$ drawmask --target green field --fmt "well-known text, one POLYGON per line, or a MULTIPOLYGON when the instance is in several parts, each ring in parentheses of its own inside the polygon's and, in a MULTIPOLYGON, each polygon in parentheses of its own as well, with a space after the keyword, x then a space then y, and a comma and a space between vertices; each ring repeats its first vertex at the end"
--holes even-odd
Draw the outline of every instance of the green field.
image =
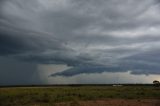
POLYGON ((131 99, 160 99, 160 88, 151 86, 121 86, 117 87, 109 86, 65 86, 55 86, 53 87, 16 87, 0 88, 0 106, 28 106, 32 105, 37 104, 41 106, 50 106, 50 105, 54 106, 55 103, 70 101, 75 101, 73 102, 80 101, 90 100, 101 99, 112 98, 131 99))

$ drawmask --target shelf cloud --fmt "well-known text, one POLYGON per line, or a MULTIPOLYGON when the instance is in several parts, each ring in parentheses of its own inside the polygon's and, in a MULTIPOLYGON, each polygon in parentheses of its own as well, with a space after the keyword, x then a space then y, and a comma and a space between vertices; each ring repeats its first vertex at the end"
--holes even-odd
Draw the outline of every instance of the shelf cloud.
POLYGON ((118 72, 124 72, 130 70, 132 74, 160 74, 160 68, 159 64, 160 60, 159 56, 160 50, 160 0, 144 0, 142 1, 134 0, 67 0, 0 0, 0 56, 14 58, 21 61, 29 62, 33 62, 37 64, 64 64, 73 67, 57 74, 53 74, 50 76, 61 75, 71 76, 83 73, 100 73, 105 71, 118 72))

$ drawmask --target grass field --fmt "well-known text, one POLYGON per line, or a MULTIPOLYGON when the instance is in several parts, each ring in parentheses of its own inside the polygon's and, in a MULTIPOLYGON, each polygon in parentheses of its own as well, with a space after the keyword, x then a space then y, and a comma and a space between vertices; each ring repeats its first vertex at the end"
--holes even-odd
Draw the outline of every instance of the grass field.
POLYGON ((53 87, 8 87, 0 88, 0 106, 54 106, 56 102, 57 103, 70 101, 76 104, 77 100, 78 101, 97 100, 110 98, 111 99, 160 99, 160 88, 151 86, 114 86, 116 87, 110 86, 55 86, 53 87))

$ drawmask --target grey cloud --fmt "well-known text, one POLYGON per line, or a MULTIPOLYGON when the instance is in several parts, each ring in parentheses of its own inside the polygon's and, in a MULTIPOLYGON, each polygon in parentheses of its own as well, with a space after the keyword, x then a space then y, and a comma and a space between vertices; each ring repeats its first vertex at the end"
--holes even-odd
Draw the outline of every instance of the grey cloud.
POLYGON ((62 72, 55 73, 51 75, 52 77, 57 76, 64 76, 68 77, 77 75, 82 74, 88 74, 97 73, 110 72, 114 72, 112 73, 117 72, 125 72, 125 69, 118 67, 111 67, 97 66, 90 66, 86 67, 76 67, 69 69, 66 70, 62 72))
MULTIPOLYGON (((110 1, 102 0, 63 0, 26 0, 5 0, 7 1, 1 0, 0 5, 0 56, 7 56, 21 60, 38 63, 53 64, 66 64, 73 67, 73 69, 67 70, 61 74, 72 75, 82 73, 104 72, 106 70, 110 71, 113 70, 117 71, 123 69, 123 71, 132 70, 133 73, 147 73, 151 74, 158 73, 159 66, 152 66, 154 62, 160 62, 153 56, 159 48, 159 43, 160 39, 158 31, 160 27, 159 1, 157 0, 150 1, 150 0, 137 1, 129 0, 108 0, 110 1), (139 61, 143 61, 143 64, 136 64, 136 59, 139 61), (148 56, 145 56, 146 53, 150 53, 150 51, 154 52, 148 56), (144 68, 144 65, 149 65, 148 68, 144 68), (153 67, 153 71, 148 71, 152 67, 153 67)), ((59 72, 57 75, 61 75, 59 72)))
MULTIPOLYGON (((114 55, 112 56, 118 55, 123 57, 124 58, 122 58, 115 60, 116 64, 115 62, 116 65, 102 66, 90 66, 76 67, 62 71, 63 72, 58 72, 50 75, 53 77, 58 76, 62 76, 69 77, 84 74, 100 73, 107 72, 124 72, 131 71, 131 74, 135 75, 139 75, 143 74, 148 75, 152 74, 157 75, 155 74, 160 74, 160 68, 159 64, 160 60, 158 57, 159 57, 159 50, 154 50, 138 53, 133 54, 130 56, 124 55, 124 57, 122 55, 125 53, 125 49, 119 49, 121 50, 115 49, 117 51, 110 51, 106 52, 109 54, 110 53, 114 55)), ((129 51, 127 48, 126 51, 129 54, 133 53, 136 50, 129 52, 129 51)), ((104 62, 109 62, 110 60, 108 59, 104 62)), ((113 61, 114 61, 112 57, 111 59, 113 61)), ((101 61, 103 60, 102 58, 101 61)))
POLYGON ((53 77, 60 76, 68 77, 75 76, 83 74, 91 74, 95 73, 94 74, 106 72, 113 72, 111 73, 120 72, 126 72, 130 71, 131 73, 131 74, 135 75, 139 75, 143 74, 148 75, 152 74, 157 75, 155 74, 160 74, 159 67, 160 69, 160 66, 158 64, 150 63, 145 62, 137 60, 138 61, 134 61, 130 60, 132 61, 128 61, 128 63, 125 61, 121 61, 120 65, 118 66, 106 66, 108 67, 100 66, 90 66, 76 67, 65 70, 61 72, 54 73, 49 76, 53 77))

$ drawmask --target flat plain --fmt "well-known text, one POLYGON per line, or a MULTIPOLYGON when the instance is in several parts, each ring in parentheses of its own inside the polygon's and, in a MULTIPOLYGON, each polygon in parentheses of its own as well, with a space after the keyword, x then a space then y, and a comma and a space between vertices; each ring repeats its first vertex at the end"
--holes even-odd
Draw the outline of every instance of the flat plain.
POLYGON ((0 90, 0 106, 160 106, 160 89, 159 87, 155 87, 151 85, 150 86, 146 85, 133 85, 135 86, 130 85, 118 86, 105 85, 103 86, 95 85, 89 86, 91 85, 87 85, 83 86, 56 86, 26 87, 1 87, 0 90))

